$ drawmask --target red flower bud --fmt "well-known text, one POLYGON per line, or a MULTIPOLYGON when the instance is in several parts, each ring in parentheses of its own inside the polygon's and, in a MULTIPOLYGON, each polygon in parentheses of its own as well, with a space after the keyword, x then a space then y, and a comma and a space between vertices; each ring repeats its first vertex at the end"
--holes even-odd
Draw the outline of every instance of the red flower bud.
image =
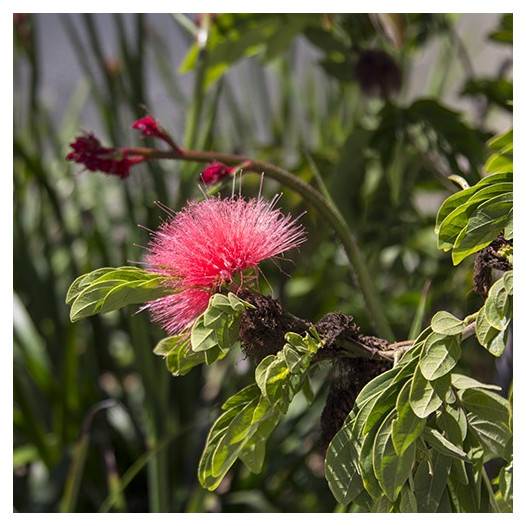
POLYGON ((144 156, 131 153, 127 149, 111 148, 102 146, 99 140, 92 134, 86 134, 76 138, 70 145, 73 151, 66 155, 66 160, 82 164, 90 171, 98 171, 113 175, 117 175, 122 179, 129 177, 131 167, 145 160, 144 156))
POLYGON ((154 137, 162 140, 165 142, 175 150, 178 151, 180 150, 171 137, 161 125, 151 116, 148 115, 135 122, 131 127, 140 131, 143 138, 150 137, 154 137))
POLYGON ((155 137, 159 138, 164 139, 164 134, 156 120, 150 116, 146 116, 136 121, 131 127, 140 131, 143 137, 155 137))
POLYGON ((206 184, 215 184, 229 176, 235 169, 234 167, 230 167, 225 164, 220 162, 214 161, 206 166, 204 170, 201 174, 201 180, 206 184))

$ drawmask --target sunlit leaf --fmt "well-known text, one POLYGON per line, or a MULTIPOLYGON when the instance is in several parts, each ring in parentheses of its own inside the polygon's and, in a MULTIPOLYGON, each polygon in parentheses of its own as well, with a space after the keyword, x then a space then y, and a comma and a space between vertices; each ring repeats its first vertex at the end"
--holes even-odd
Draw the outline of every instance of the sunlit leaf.
POLYGON ((451 382, 454 387, 459 390, 473 388, 480 388, 500 391, 502 388, 496 385, 484 384, 470 377, 461 374, 453 373, 451 377, 451 382))
POLYGON ((452 336, 461 333, 465 325, 463 321, 458 319, 453 315, 446 311, 438 311, 433 317, 431 321, 431 327, 435 333, 452 336))
POLYGON ((71 305, 70 318, 72 322, 97 314, 103 314, 129 305, 145 303, 174 293, 174 290, 166 287, 166 276, 152 273, 133 267, 122 267, 120 268, 106 268, 97 270, 78 278, 71 285, 66 298, 66 302, 71 305))
POLYGON ((461 356, 460 339, 460 335, 452 336, 446 336, 439 334, 431 334, 424 344, 421 356, 420 365, 420 370, 425 379, 430 380, 436 380, 450 372, 455 366, 461 356))
POLYGON ((458 392, 464 408, 482 418, 507 424, 509 420, 511 409, 510 403, 503 397, 496 393, 484 389, 476 388, 471 388, 458 392))
POLYGON ((450 387, 451 377, 450 372, 436 380, 431 381, 427 380, 421 373, 419 366, 415 371, 410 392, 410 403, 413 410, 418 417, 425 418, 438 409, 442 404, 450 387))
POLYGON ((470 430, 476 435, 477 439, 484 449, 485 457, 485 461, 499 457, 509 460, 508 445, 511 439, 511 432, 507 426, 501 422, 497 422, 491 421, 484 417, 479 416, 473 413, 468 413, 467 417, 470 430))
POLYGON ((426 427, 424 431, 424 438, 434 450, 446 456, 462 460, 468 460, 467 454, 462 449, 451 442, 438 431, 430 427, 426 427))
POLYGON ((513 173, 500 173, 488 176, 484 178, 475 185, 465 190, 456 193, 447 198, 442 204, 437 214, 435 228, 435 232, 438 233, 440 226, 447 216, 457 208, 468 201, 473 196, 483 188, 492 185, 499 183, 512 183, 513 179, 513 173))
POLYGON ((185 335, 177 335, 165 338, 158 343, 154 350, 155 354, 165 357, 167 367, 174 376, 181 376, 186 374, 194 367, 205 362, 205 357, 203 353, 195 353, 191 352, 190 340, 187 334, 185 335))
POLYGON ((405 451, 421 434, 426 424, 426 420, 422 418, 417 417, 413 411, 409 402, 409 393, 411 385, 411 381, 407 381, 399 393, 396 404, 396 417, 393 421, 392 426, 392 441, 397 455, 401 456, 405 451))
POLYGON ((264 443, 278 422, 279 412, 272 408, 256 386, 252 385, 230 398, 223 406, 224 412, 217 420, 210 431, 201 459, 198 472, 200 481, 203 487, 212 490, 217 487, 236 460, 242 456, 244 463, 250 468, 254 468, 257 472, 261 469, 264 451, 264 443))
POLYGON ((310 362, 321 344, 319 337, 308 333, 304 336, 290 332, 284 337, 287 341, 282 350, 275 355, 270 355, 264 358, 258 365, 255 372, 255 379, 263 394, 273 407, 277 407, 282 413, 286 413, 290 403, 294 397, 301 389, 307 379, 307 372, 310 362))
POLYGON ((466 227, 459 234, 454 243, 452 254, 453 264, 457 265, 464 259, 471 254, 477 252, 491 243, 503 231, 509 220, 509 216, 512 212, 513 200, 513 194, 510 192, 505 194, 491 199, 479 205, 469 218, 466 227))

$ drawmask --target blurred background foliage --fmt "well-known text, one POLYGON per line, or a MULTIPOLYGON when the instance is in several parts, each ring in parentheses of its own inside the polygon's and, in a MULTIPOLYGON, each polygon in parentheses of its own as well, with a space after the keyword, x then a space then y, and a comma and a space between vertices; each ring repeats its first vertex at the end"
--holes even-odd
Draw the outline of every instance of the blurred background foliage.
MULTIPOLYGON (((446 176, 457 174, 474 184, 482 175, 488 137, 511 126, 512 72, 512 15, 490 15, 491 29, 481 36, 473 32, 477 15, 427 14, 366 14, 34 15, 14 14, 14 448, 13 459, 14 507, 18 512, 93 511, 167 512, 330 512, 338 509, 323 477, 323 458, 319 450, 319 420, 327 389, 320 375, 313 407, 297 401, 269 440, 266 465, 260 475, 251 474, 237 465, 214 494, 199 488, 196 470, 206 435, 224 400, 249 382, 252 365, 240 355, 174 379, 152 349, 163 335, 145 313, 119 312, 70 323, 64 299, 69 285, 79 275, 104 266, 119 266, 140 261, 149 236, 138 224, 155 230, 163 214, 153 202, 160 201, 176 211, 190 198, 200 198, 198 175, 203 166, 169 161, 141 164, 127 181, 86 172, 64 160, 70 141, 82 130, 95 133, 108 147, 142 144, 130 125, 149 110, 184 147, 240 153, 280 165, 320 188, 324 185, 357 237, 397 340, 408 339, 441 308, 461 317, 478 309, 482 300, 471 292, 472 257, 454 269, 449 256, 436 249, 434 218, 441 201, 457 189, 446 176), (56 71, 69 81, 51 98, 44 88, 56 71), (49 57, 49 40, 75 58, 71 69, 58 52, 49 57)), ((282 191, 281 208, 296 215, 307 209, 303 221, 309 233, 309 243, 280 263, 284 274, 271 264, 262 266, 272 291, 293 314, 314 321, 334 310, 353 315, 365 333, 375 331, 351 278, 346 258, 329 230, 298 197, 267 179, 262 186, 267 196, 282 191)), ((472 340, 462 356, 466 372, 483 381, 499 382, 495 361, 472 340)), ((261 180, 251 173, 243 179, 243 195, 256 195, 261 180)))

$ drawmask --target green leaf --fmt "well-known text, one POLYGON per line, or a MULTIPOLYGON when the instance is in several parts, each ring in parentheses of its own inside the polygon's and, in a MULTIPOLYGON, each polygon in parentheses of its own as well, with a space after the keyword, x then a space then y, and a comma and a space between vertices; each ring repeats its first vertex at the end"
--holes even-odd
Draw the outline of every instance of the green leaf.
POLYGON ((508 295, 513 295, 513 271, 511 270, 504 273, 501 279, 504 284, 504 286, 508 295))
POLYGON ((392 384, 387 388, 377 397, 373 403, 360 434, 364 435, 371 431, 379 421, 384 420, 386 414, 390 413, 395 408, 397 399, 400 389, 400 383, 397 382, 392 384))
POLYGON ((292 345, 286 344, 283 348, 283 357, 285 361, 286 366, 292 374, 296 374, 300 373, 303 368, 303 361, 302 357, 295 349, 292 345))
POLYGON ((512 154, 513 150, 513 145, 511 144, 509 149, 504 149, 490 156, 485 164, 484 169, 487 173, 498 173, 513 172, 513 158, 512 154))
POLYGON ((508 451, 508 445, 511 439, 511 432, 507 426, 503 423, 490 421, 473 413, 467 414, 469 428, 476 436, 478 443, 480 443, 484 451, 484 460, 487 461, 493 458, 502 458, 506 460, 510 460, 510 455, 508 451))
POLYGON ((438 409, 441 405, 446 396, 450 386, 451 378, 450 372, 436 380, 429 381, 423 375, 419 367, 417 367, 413 378, 410 393, 410 404, 417 417, 425 418, 438 409))
POLYGON ((195 353, 191 352, 190 340, 187 334, 181 334, 165 338, 158 343, 154 350, 154 354, 162 356, 166 359, 166 365, 170 372, 175 376, 181 376, 186 374, 194 367, 205 362, 205 358, 203 353, 195 353))
POLYGON ((282 350, 276 354, 265 357, 258 365, 255 372, 256 383, 272 406, 277 407, 282 413, 286 413, 293 398, 301 389, 307 378, 307 371, 311 360, 321 343, 316 334, 312 335, 307 333, 304 337, 294 333, 288 333, 284 336, 287 341, 282 350))
POLYGON ((355 402, 353 408, 347 417, 345 422, 353 421, 354 424, 353 431, 360 442, 363 438, 363 429, 372 409, 373 409, 377 399, 383 392, 379 392, 362 402, 358 404, 355 402))
POLYGON ((451 377, 451 382, 454 387, 459 390, 474 388, 488 389, 492 390, 496 390, 500 391, 501 387, 496 385, 484 384, 470 377, 461 374, 453 373, 451 377))
POLYGON ((398 396, 396 404, 396 417, 393 422, 392 427, 392 440, 397 455, 401 456, 405 451, 421 434, 426 424, 426 420, 418 417, 414 413, 409 402, 409 395, 411 384, 410 380, 405 383, 398 396))
POLYGON ((122 267, 120 268, 103 268, 77 278, 71 285, 66 297, 66 303, 71 305, 70 318, 72 322, 97 314, 103 314, 133 304, 145 303, 174 293, 174 289, 170 289, 166 287, 167 278, 163 275, 151 273, 134 267, 122 267))
POLYGON ((431 321, 431 327, 433 331, 438 334, 453 336, 461 333, 464 329, 465 325, 463 321, 458 319, 453 315, 446 311, 438 311, 433 317, 431 321))
POLYGON ((193 353, 202 354, 207 365, 225 357, 227 353, 236 347, 239 337, 239 315, 246 307, 253 307, 229 292, 229 295, 215 294, 210 299, 208 308, 194 323, 191 330, 190 339, 193 353))
POLYGON ((510 129, 502 133, 495 136, 488 140, 487 145, 491 150, 498 151, 508 147, 508 146, 513 144, 513 128, 510 129))
POLYGON ((464 465, 461 461, 453 460, 452 468, 452 472, 447 483, 449 493, 454 510, 458 513, 475 513, 479 512, 479 507, 476 501, 475 491, 469 486, 469 482, 466 484, 458 478, 453 470, 455 465, 459 463, 464 465))
POLYGON ((223 406, 224 412, 217 420, 210 431, 201 459, 198 472, 201 485, 210 490, 216 489, 230 468, 238 458, 242 458, 243 462, 251 469, 260 470, 262 465, 264 453, 264 443, 277 424, 279 417, 279 412, 271 407, 268 402, 261 394, 256 385, 251 385, 229 399, 223 406))
MULTIPOLYGON (((443 222, 453 211, 465 203, 484 187, 504 182, 505 183, 512 183, 513 179, 513 173, 500 173, 498 174, 494 174, 484 178, 475 185, 465 190, 456 193, 446 199, 442 204, 437 214, 435 229, 435 232, 438 233, 443 222)), ((465 224, 461 224, 462 228, 465 224)))
POLYGON ((455 366, 459 359, 461 354, 460 341, 460 335, 452 336, 445 336, 438 334, 431 334, 424 344, 421 356, 420 365, 420 370, 425 379, 430 381, 439 379, 451 371, 455 366))
POLYGON ((505 330, 511 320, 512 312, 512 298, 510 297, 503 278, 501 278, 493 284, 489 291, 484 307, 484 314, 486 319, 491 326, 500 331, 505 330))
POLYGON ((237 408, 232 408, 224 413, 216 420, 209 433, 206 444, 201 457, 198 469, 198 475, 200 483, 203 487, 212 490, 216 488, 220 483, 223 478, 217 478, 212 475, 212 461, 213 455, 216 450, 219 443, 227 431, 229 425, 237 413, 237 408))
POLYGON ((439 413, 436 420, 438 428, 444 432, 446 437, 458 447, 463 447, 463 442, 467 435, 467 417, 462 407, 449 405, 446 405, 444 410, 439 413))
POLYGON ((480 207, 483 203, 495 198, 502 197, 502 196, 513 192, 513 182, 502 182, 496 183, 490 185, 486 185, 479 188, 477 184, 474 188, 478 188, 474 194, 468 198, 467 203, 478 203, 480 207))
POLYGON ((439 227, 437 233, 438 237, 437 242, 437 248, 447 251, 454 247, 456 241, 461 232, 466 229, 469 220, 471 216, 476 210, 478 205, 478 201, 467 201, 454 209, 444 220, 439 227))
MULTIPOLYGON (((105 267, 106 268, 101 268, 91 272, 83 275, 75 279, 68 289, 66 297, 66 304, 70 306, 77 296, 86 288, 97 279, 107 274, 116 270, 115 268, 105 267)), ((141 270, 139 269, 135 269, 135 267, 121 267, 122 270, 126 269, 141 270)))
POLYGON ((443 455, 465 461, 469 460, 467 454, 460 448, 456 446, 446 438, 437 430, 427 426, 424 431, 424 438, 432 448, 443 455))
POLYGON ((465 228, 459 234, 454 243, 452 254, 453 265, 457 265, 464 259, 471 254, 477 252, 488 245, 497 238, 500 233, 505 227, 509 220, 509 216, 512 211, 513 201, 513 193, 509 192, 505 194, 491 199, 482 203, 474 212, 470 217, 465 228))
POLYGON ((396 455, 391 438, 389 438, 385 446, 383 456, 380 461, 380 483, 388 498, 393 502, 397 499, 400 492, 412 471, 415 459, 416 447, 416 443, 412 443, 401 456, 396 455))
MULTIPOLYGON (((507 222, 504 228, 504 239, 508 241, 513 239, 513 207, 508 215, 507 222)), ((512 254, 508 257, 510 262, 511 260, 512 262, 512 254)))
POLYGON ((359 450, 357 449, 356 442, 352 435, 352 423, 347 423, 336 434, 328 447, 325 459, 325 474, 330 490, 338 502, 344 506, 354 501, 357 496, 364 490, 364 487, 359 469, 359 450))
POLYGON ((501 511, 508 512, 513 512, 513 460, 508 465, 501 468, 499 475, 499 506, 501 511))
POLYGON ((239 407, 247 404, 253 400, 258 398, 261 393, 257 385, 255 384, 251 384, 237 393, 233 395, 225 401, 221 408, 225 411, 230 409, 239 407))
POLYGON ((503 422, 507 425, 511 411, 511 407, 509 401, 505 398, 497 394, 487 390, 478 388, 470 388, 459 392, 459 396, 463 406, 468 410, 480 417, 493 421, 503 422))
POLYGON ((191 345, 194 352, 199 353, 204 352, 218 346, 218 339, 215 327, 205 326, 205 313, 198 317, 193 326, 191 332, 191 345))
POLYGON ((409 484, 405 484, 402 488, 400 494, 400 513, 417 513, 418 509, 415 493, 410 489, 409 484))
POLYGON ((489 39, 495 42, 503 44, 513 44, 513 13, 506 13, 501 16, 499 26, 496 30, 489 35, 489 39))
POLYGON ((392 383, 393 379, 397 376, 399 372, 396 368, 392 368, 374 378, 369 382, 365 386, 360 392, 356 398, 355 405, 361 405, 367 400, 385 390, 392 383))
POLYGON ((476 322, 476 333, 477 339, 482 346, 495 356, 501 356, 505 349, 507 337, 507 331, 500 331, 492 326, 487 319, 485 313, 485 308, 481 308, 477 315, 476 322))
POLYGON ((421 462, 415 472, 414 477, 414 489, 419 513, 435 513, 438 511, 443 495, 446 490, 447 482, 451 468, 452 459, 444 456, 435 451, 432 451, 429 463, 425 461, 421 462))
MULTIPOLYGON (((374 470, 374 456, 375 452, 374 445, 377 434, 382 422, 380 420, 371 431, 363 437, 359 437, 358 440, 363 440, 359 454, 359 467, 362 478, 363 484, 368 494, 375 500, 380 498, 383 494, 383 490, 380 485, 374 470)), ((354 437, 356 437, 357 431, 353 430, 354 437)))
POLYGON ((306 401, 309 406, 312 405, 315 399, 315 395, 311 381, 308 375, 307 374, 301 388, 301 391, 306 401))
POLYGON ((262 469, 265 457, 266 441, 276 426, 279 418, 278 412, 261 422, 259 425, 257 431, 243 446, 238 457, 247 467, 252 473, 260 473, 262 469))
POLYGON ((302 379, 301 375, 293 374, 288 367, 283 355, 279 356, 280 357, 271 355, 264 358, 258 365, 255 374, 256 383, 260 388, 263 395, 267 398, 271 405, 275 406, 283 413, 287 412, 289 405, 296 393, 300 390, 302 379))
MULTIPOLYGON (((440 411, 436 418, 436 424, 438 429, 443 432, 445 438, 453 444, 460 450, 464 452, 464 440, 467 435, 467 418, 462 408, 454 406, 446 405, 444 411, 440 411)), ((466 486, 469 482, 465 465, 462 460, 454 459, 452 463, 452 470, 457 480, 466 486)))
POLYGON ((387 497, 393 502, 396 500, 401 489, 407 480, 411 472, 415 458, 416 446, 414 442, 406 448, 403 454, 399 456, 397 455, 392 441, 391 432, 393 420, 395 416, 395 410, 385 420, 380 427, 376 436, 373 447, 374 451, 373 458, 373 468, 381 487, 384 491, 387 497))

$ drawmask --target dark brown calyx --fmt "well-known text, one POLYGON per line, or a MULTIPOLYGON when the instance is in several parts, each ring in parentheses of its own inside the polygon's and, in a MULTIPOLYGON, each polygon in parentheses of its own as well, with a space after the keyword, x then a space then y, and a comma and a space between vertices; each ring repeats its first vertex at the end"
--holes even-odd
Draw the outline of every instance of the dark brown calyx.
POLYGON ((505 271, 512 270, 512 266, 508 260, 502 253, 506 247, 513 248, 513 240, 507 240, 501 235, 488 246, 476 253, 474 262, 473 277, 473 291, 485 299, 493 282, 492 270, 496 270, 505 271))
POLYGON ((242 314, 240 320, 240 338, 244 352, 257 364, 267 356, 277 354, 283 347, 285 343, 284 337, 287 332, 293 332, 301 334, 308 330, 310 323, 283 311, 282 306, 277 300, 244 290, 238 292, 239 297, 253 305, 255 309, 247 308, 242 314))

